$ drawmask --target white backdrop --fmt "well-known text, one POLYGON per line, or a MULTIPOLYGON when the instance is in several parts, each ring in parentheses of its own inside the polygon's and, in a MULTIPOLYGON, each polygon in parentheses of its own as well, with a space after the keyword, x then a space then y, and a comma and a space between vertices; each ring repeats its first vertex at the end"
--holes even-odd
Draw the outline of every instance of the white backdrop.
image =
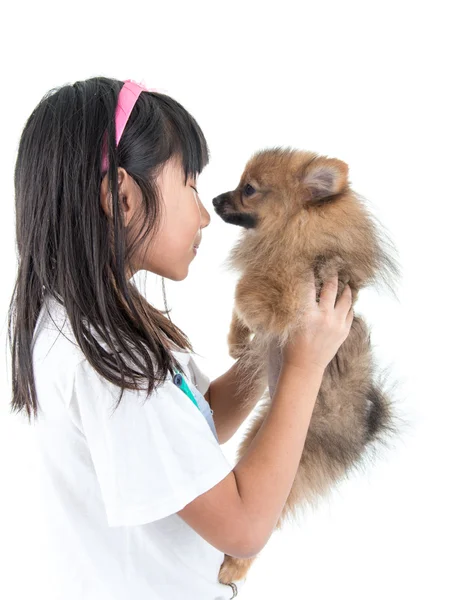
MULTIPOLYGON (((2 364, 1 374, 0 493, 0 597, 10 600, 44 597, 46 577, 43 557, 28 424, 9 413, 11 379, 6 348, 7 310, 16 270, 13 171, 20 131, 33 108, 50 88, 97 75, 144 80, 148 86, 164 88, 193 114, 203 129, 211 149, 211 162, 199 178, 199 193, 212 218, 185 281, 166 281, 171 318, 189 335, 204 370, 214 379, 231 366, 226 343, 236 277, 222 266, 240 230, 221 221, 212 208, 211 198, 236 186, 247 159, 254 150, 272 145, 288 145, 340 158, 349 164, 352 187, 365 197, 397 247, 403 275, 396 298, 372 289, 363 290, 354 310, 369 322, 379 368, 390 368, 401 410, 414 427, 364 475, 356 475, 340 486, 318 510, 307 513, 301 526, 274 533, 252 568, 239 597, 245 600, 268 598, 359 600, 418 598, 449 598, 449 450, 450 396, 447 383, 449 351, 449 187, 446 181, 449 171, 448 21, 444 2, 285 2, 186 2, 154 3, 78 2, 72 6, 45 1, 15 4, 3 17, 2 60, 2 213, 0 237, 3 278, 0 293, 2 364)), ((147 275, 148 296, 163 309, 159 276, 147 275)), ((222 449, 231 461, 246 424, 222 449)))

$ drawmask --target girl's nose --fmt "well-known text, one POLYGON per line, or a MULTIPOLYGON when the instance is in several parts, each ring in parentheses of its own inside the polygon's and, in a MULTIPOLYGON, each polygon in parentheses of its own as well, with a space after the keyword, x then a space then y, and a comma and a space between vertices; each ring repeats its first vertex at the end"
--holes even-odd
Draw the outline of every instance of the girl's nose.
POLYGON ((209 213, 206 209, 202 202, 201 205, 201 216, 202 214, 201 223, 201 227, 203 228, 209 225, 210 221, 211 221, 211 217, 209 213))

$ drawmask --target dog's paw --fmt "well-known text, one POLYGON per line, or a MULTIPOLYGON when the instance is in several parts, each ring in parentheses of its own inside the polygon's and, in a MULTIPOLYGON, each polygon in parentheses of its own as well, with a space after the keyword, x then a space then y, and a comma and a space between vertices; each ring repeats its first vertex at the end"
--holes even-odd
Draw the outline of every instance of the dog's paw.
POLYGON ((236 336, 236 332, 232 329, 229 334, 227 339, 229 354, 233 359, 237 359, 242 357, 246 351, 249 345, 250 341, 249 334, 236 336))
POLYGON ((219 582, 221 583, 228 584, 234 581, 238 581, 244 579, 255 558, 255 557, 248 559, 241 559, 227 555, 226 554, 219 573, 219 582))
POLYGON ((229 345, 229 354, 232 358, 236 360, 242 357, 245 351, 245 347, 241 345, 237 344, 232 344, 234 345, 229 345))

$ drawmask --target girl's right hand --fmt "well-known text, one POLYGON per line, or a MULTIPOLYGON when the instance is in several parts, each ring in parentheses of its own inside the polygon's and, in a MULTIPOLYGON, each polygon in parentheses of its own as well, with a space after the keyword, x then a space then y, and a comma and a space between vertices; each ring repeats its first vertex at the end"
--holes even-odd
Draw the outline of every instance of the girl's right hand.
POLYGON ((316 290, 313 272, 311 270, 308 282, 308 307, 305 317, 305 326, 303 330, 294 333, 291 338, 282 349, 282 366, 289 365, 305 369, 316 368, 325 369, 349 334, 354 315, 352 305, 352 295, 350 285, 346 285, 337 303, 338 278, 337 274, 323 284, 321 293, 318 303, 316 299, 316 290))

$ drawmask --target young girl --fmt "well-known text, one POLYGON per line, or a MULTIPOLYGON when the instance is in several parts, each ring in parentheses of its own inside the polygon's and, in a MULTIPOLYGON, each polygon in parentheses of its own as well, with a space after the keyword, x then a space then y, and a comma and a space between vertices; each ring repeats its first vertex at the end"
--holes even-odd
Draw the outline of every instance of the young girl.
MULTIPOLYGON (((148 303, 133 283, 132 274, 142 269, 176 280, 184 279, 210 217, 197 194, 196 179, 208 161, 208 146, 196 121, 178 102, 164 94, 150 91, 135 82, 98 77, 51 90, 32 112, 21 135, 15 171, 17 235, 19 270, 9 313, 9 333, 12 340, 13 410, 33 415, 48 533, 47 543, 55 576, 55 598, 67 600, 221 600, 235 597, 242 582, 226 585, 217 580, 225 553, 244 558, 256 554, 257 519, 247 520, 260 497, 268 503, 264 515, 272 529, 293 479, 309 417, 321 380, 318 355, 326 367, 343 339, 343 324, 331 331, 329 323, 321 329, 328 332, 327 345, 302 347, 302 354, 315 359, 310 379, 296 380, 305 369, 292 368, 289 377, 280 377, 280 389, 289 382, 309 389, 308 411, 297 417, 291 406, 288 426, 297 418, 298 426, 289 451, 289 435, 283 436, 283 448, 274 442, 262 472, 261 460, 246 464, 248 474, 242 471, 239 497, 234 470, 222 453, 207 397, 210 380, 196 365, 188 338, 166 316, 148 303), (293 458, 288 471, 278 467, 287 450, 293 458)), ((290 363, 298 355, 291 346, 290 363)))

